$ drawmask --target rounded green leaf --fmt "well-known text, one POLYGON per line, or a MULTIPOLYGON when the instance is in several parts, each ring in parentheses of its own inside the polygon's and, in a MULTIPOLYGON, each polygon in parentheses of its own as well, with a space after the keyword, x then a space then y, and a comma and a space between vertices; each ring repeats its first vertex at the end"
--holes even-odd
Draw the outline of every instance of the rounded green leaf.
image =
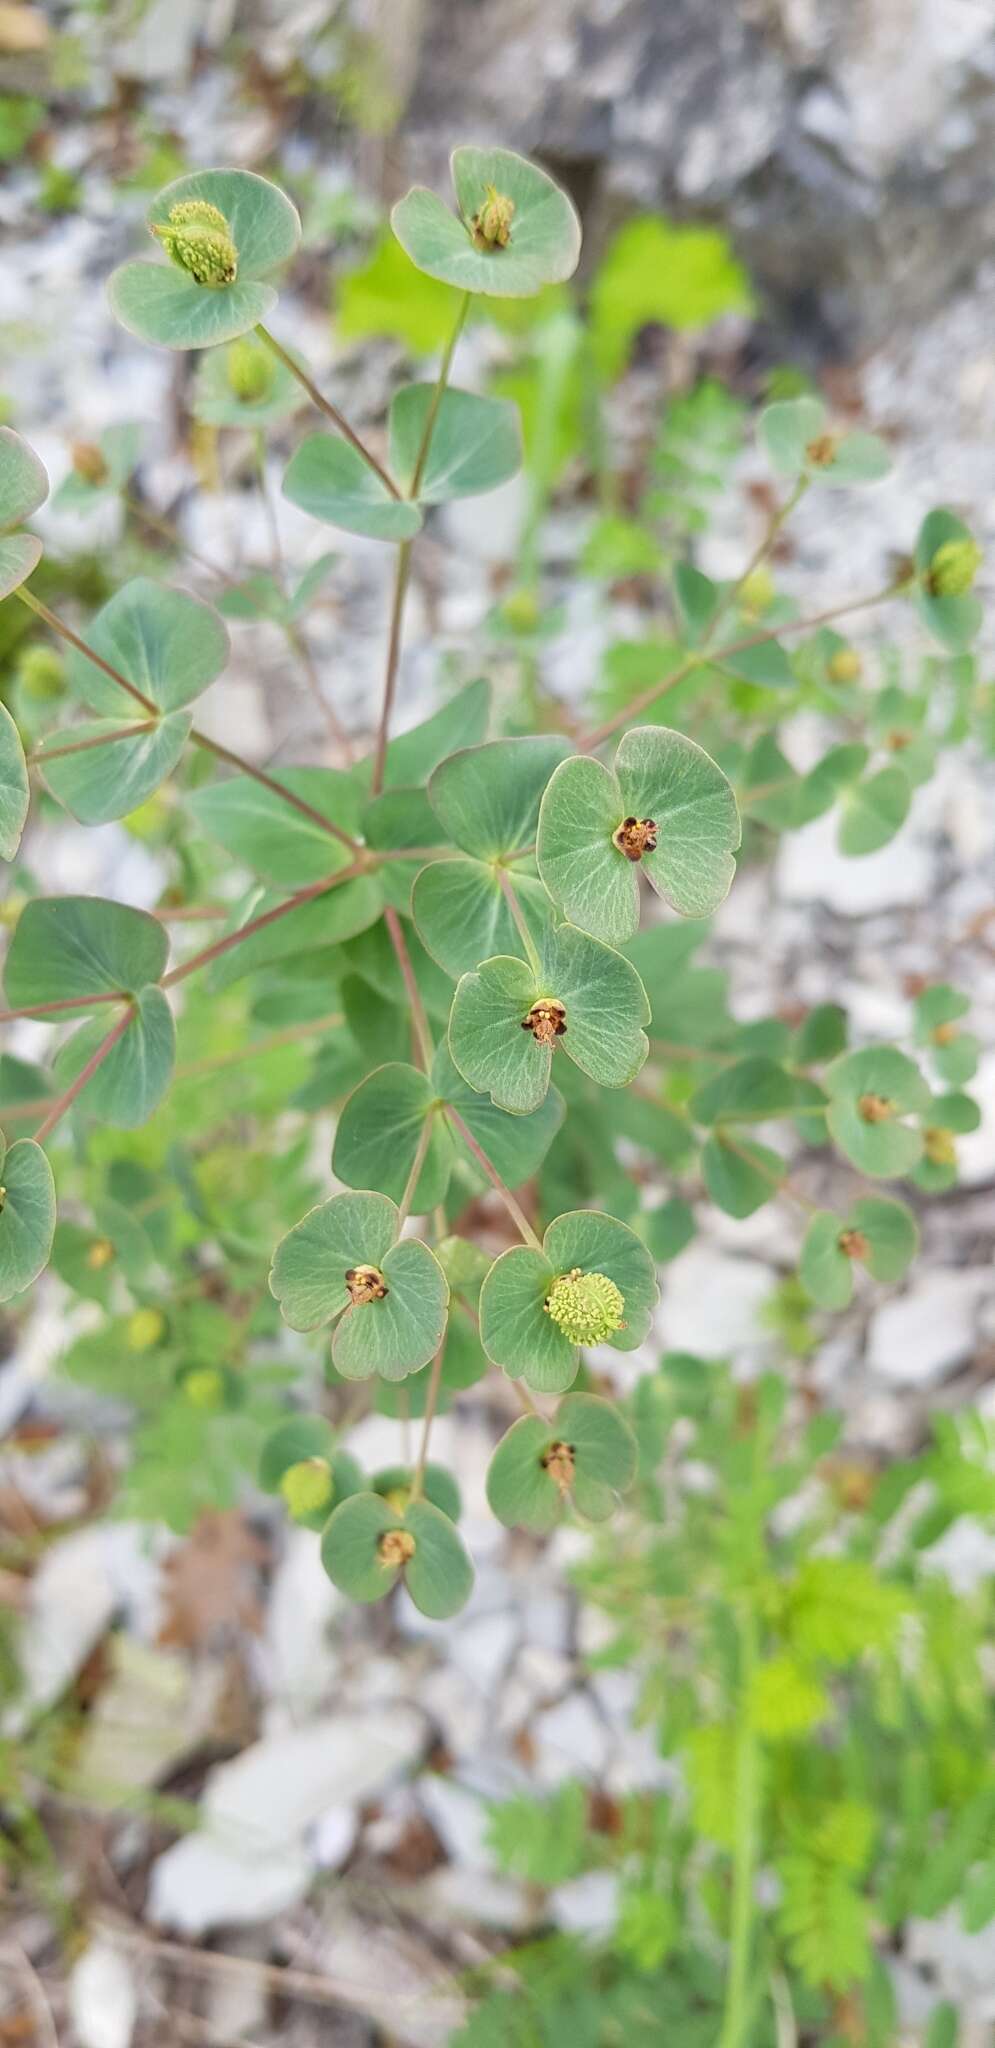
POLYGON ((284 1476, 292 1467, 317 1459, 327 1465, 328 1495, 322 1505, 309 1513, 294 1512, 293 1520, 316 1531, 323 1529, 335 1507, 341 1502, 362 1490, 364 1482, 360 1467, 350 1455, 337 1447, 333 1430, 324 1417, 295 1415, 278 1425, 267 1437, 260 1452, 259 1484, 265 1491, 279 1493, 284 1476))
MULTIPOLYGON (((422 1477, 422 1490, 424 1497, 452 1521, 458 1521, 462 1510, 462 1504, 459 1486, 451 1474, 442 1466, 429 1462, 425 1465, 422 1477)), ((410 1495, 414 1474, 412 1467, 398 1464, 381 1469, 372 1476, 370 1483, 372 1490, 389 1500, 402 1514, 410 1504, 410 1495)))
POLYGON ((27 532, 0 536, 0 602, 17 589, 31 574, 41 560, 43 552, 42 542, 34 535, 27 532))
POLYGON ((49 494, 49 479, 43 464, 32 448, 9 427, 3 425, 0 429, 0 532, 18 525, 40 507, 49 494))
POLYGON ((150 204, 147 216, 150 226, 167 223, 172 208, 183 201, 204 200, 217 208, 228 222, 238 253, 239 279, 253 279, 268 275, 293 257, 300 241, 301 223, 295 205, 272 181, 246 170, 225 168, 201 170, 182 176, 164 188, 150 204))
POLYGON ((726 896, 735 872, 734 854, 741 840, 739 813, 730 783, 710 756, 683 734, 659 727, 631 728, 621 740, 614 762, 625 814, 656 821, 657 845, 643 856, 641 863, 652 886, 680 915, 693 917, 710 915, 726 896))
POLYGON ((762 412, 759 423, 759 437, 772 466, 780 475, 797 476, 806 470, 806 449, 824 433, 827 415, 825 405, 815 396, 803 395, 794 399, 775 402, 762 412))
MULTIPOLYGON (((410 903, 418 931, 431 957, 454 979, 473 970, 479 962, 495 955, 508 956, 521 941, 494 865, 467 858, 447 858, 434 861, 416 874, 410 903)), ((551 920, 551 907, 545 887, 536 878, 516 870, 513 883, 520 907, 534 939, 538 939, 551 920)))
POLYGON ((451 163, 459 214, 455 216, 433 192, 416 187, 394 207, 391 218, 396 237, 417 268, 464 291, 502 297, 531 296, 547 284, 563 281, 575 271, 580 253, 580 224, 570 199, 543 170, 509 150, 460 147, 453 152, 451 163), (471 223, 490 198, 491 189, 513 205, 506 246, 475 247, 471 223))
POLYGON ((845 1227, 840 1217, 832 1212, 818 1210, 810 1219, 802 1246, 799 1263, 799 1275, 803 1285, 816 1304, 825 1310, 837 1311, 846 1307, 852 1298, 854 1279, 853 1271, 854 1261, 841 1247, 840 1240, 845 1227))
POLYGON ((37 751, 50 792, 83 824, 97 824, 125 817, 152 795, 172 772, 180 758, 191 729, 191 714, 178 710, 156 721, 152 729, 126 734, 121 720, 112 718, 89 722, 50 734, 37 751), (71 746, 75 751, 58 751, 71 746))
POLYGON ((557 1274, 580 1268, 583 1272, 605 1274, 623 1295, 625 1324, 606 1339, 615 1349, 628 1350, 637 1347, 647 1335, 659 1296, 655 1265, 642 1240, 627 1225, 602 1212, 582 1209, 563 1213, 550 1224, 542 1241, 545 1255, 557 1274))
POLYGON ((893 1283, 902 1277, 918 1249, 919 1231, 915 1216, 903 1203, 878 1197, 865 1197, 854 1202, 848 1214, 846 1227, 859 1233, 867 1242, 866 1264, 874 1279, 886 1283, 893 1283))
POLYGON ((573 1499, 578 1512, 590 1520, 606 1519, 614 1510, 617 1496, 629 1490, 636 1476, 638 1457, 636 1438, 621 1412, 612 1403, 589 1394, 570 1394, 560 1405, 554 1419, 559 1438, 570 1446, 574 1461, 573 1499))
POLYGON ((568 923, 547 932, 541 946, 545 986, 539 994, 555 996, 565 1007, 565 1032, 555 1041, 567 1057, 603 1087, 624 1087, 636 1077, 648 1054, 648 1041, 642 1027, 650 1021, 650 1009, 641 979, 629 960, 568 923))
MULTIPOLYGON (((484 397, 448 386, 439 403, 417 494, 419 504, 435 504, 490 491, 510 479, 521 468, 522 454, 520 419, 517 406, 509 400, 484 397)), ((412 492, 425 426, 437 393, 434 384, 419 384, 403 387, 392 399, 389 415, 389 469, 404 493, 412 492)))
POLYGON ((538 1417, 523 1417, 508 1431, 494 1454, 487 1476, 488 1500, 497 1518, 509 1526, 524 1526, 540 1532, 552 1526, 569 1502, 588 1520, 606 1520, 614 1510, 618 1494, 627 1490, 635 1476, 637 1460, 636 1438, 622 1416, 609 1402, 587 1395, 567 1395, 550 1423, 538 1417))
MULTIPOLYGON (((164 1095, 171 1079, 175 1056, 175 1026, 168 999, 159 987, 147 986, 135 996, 133 1013, 126 1030, 93 1074, 77 1101, 87 1113, 116 1128, 133 1128, 145 1123, 164 1095)), ((80 1073, 110 1029, 113 1016, 102 1009, 77 1030, 58 1053, 55 1070, 60 1084, 66 1085, 80 1073)))
POLYGON ((325 1527, 321 1542, 321 1559, 325 1571, 334 1584, 352 1600, 363 1603, 376 1601, 391 1591, 400 1573, 400 1564, 386 1563, 379 1548, 383 1536, 404 1526, 403 1518, 378 1494, 364 1491, 352 1495, 335 1508, 325 1527))
POLYGON ((67 998, 79 998, 82 1006, 88 997, 113 993, 132 994, 161 978, 168 954, 168 941, 162 926, 147 913, 96 897, 34 898, 25 906, 14 933, 5 966, 5 986, 10 1007, 27 1008, 46 1005, 67 998))
POLYGON ((323 1416, 295 1414, 278 1424, 266 1437, 260 1451, 258 1474, 260 1487, 267 1492, 277 1492, 284 1472, 295 1464, 314 1457, 329 1459, 335 1444, 335 1436, 330 1423, 323 1416))
POLYGON ((288 500, 317 519, 350 532, 385 541, 402 541, 412 538, 422 526, 422 514, 416 504, 393 496, 379 475, 348 442, 330 435, 314 434, 307 437, 296 450, 283 479, 283 493, 288 500))
POLYGON ((539 992, 531 966, 520 959, 500 956, 483 962, 477 972, 464 975, 456 987, 449 1021, 448 1042, 453 1063, 473 1091, 490 1095, 496 1105, 515 1114, 526 1114, 538 1108, 548 1090, 552 1058, 551 1046, 536 1039, 524 1023, 539 992))
POLYGON ((878 1045, 845 1055, 827 1069, 824 1082, 830 1097, 827 1118, 829 1132, 846 1156, 863 1172, 874 1178, 893 1178, 912 1170, 920 1156, 923 1144, 920 1131, 903 1120, 909 1114, 925 1111, 930 1101, 930 1092, 916 1065, 896 1048, 878 1045))
POLYGON ((760 437, 773 467, 783 476, 801 476, 836 488, 877 481, 891 468, 891 458, 885 442, 865 431, 839 435, 827 431, 827 410, 819 398, 805 395, 769 406, 760 417, 760 437))
POLYGON ((286 1321, 293 1330, 310 1331, 347 1308, 350 1299, 344 1276, 348 1269, 365 1263, 382 1269, 385 1256, 396 1240, 398 1215, 396 1205, 381 1194, 366 1192, 338 1195, 315 1207, 276 1245, 268 1283, 286 1321))
POLYGON ((56 1221, 55 1189, 51 1168, 43 1150, 30 1139, 19 1140, 7 1152, 0 1133, 0 1182, 4 1191, 0 1199, 0 1302, 7 1302, 30 1284, 42 1272, 50 1256, 56 1221))
POLYGON ((393 1245, 379 1262, 386 1288, 384 1298, 349 1307, 336 1328, 332 1344, 332 1362, 345 1378, 364 1379, 377 1373, 387 1380, 400 1380, 417 1371, 433 1357, 441 1345, 446 1325, 449 1291, 443 1270, 428 1245, 410 1237, 393 1245))
MULTIPOLYGON (((367 930, 380 917, 384 899, 374 874, 356 877, 301 905, 239 943, 216 961, 209 971, 209 985, 218 991, 257 970, 278 960, 307 955, 367 930)), ((287 901, 279 891, 268 891, 254 896, 232 921, 233 930, 287 901)), ((348 861, 348 849, 336 848, 325 865, 329 874, 348 861)))
POLYGON ((480 1296, 480 1339, 487 1356, 512 1378, 523 1378, 539 1392, 560 1393, 572 1384, 579 1366, 579 1351, 545 1311, 545 1303, 556 1274, 546 1254, 525 1246, 512 1248, 497 1259, 484 1280, 480 1296))
POLYGON ((0 858, 10 862, 16 854, 28 813, 30 795, 27 768, 17 726, 4 705, 0 704, 0 858))
POLYGON ((741 1137, 734 1138, 720 1129, 710 1135, 701 1151, 701 1167, 706 1189, 712 1201, 726 1213, 741 1221, 749 1216, 776 1194, 785 1174, 784 1160, 771 1149, 741 1137))
POLYGON ((351 1094, 341 1109, 331 1162, 335 1175, 351 1187, 375 1188, 398 1202, 403 1195, 427 1119, 434 1120, 428 1148, 411 1203, 411 1214, 425 1214, 444 1200, 450 1177, 452 1148, 448 1133, 435 1112, 436 1095, 424 1073, 408 1064, 390 1063, 377 1068, 351 1094))
POLYGON ((232 285, 215 289, 198 285, 194 279, 173 265, 138 259, 124 264, 111 274, 107 287, 109 302, 117 320, 125 329, 143 342, 179 350, 213 347, 247 333, 270 314, 277 301, 277 293, 269 284, 239 279, 232 285))
MULTIPOLYGON (((192 702, 220 673, 229 658, 229 640, 224 624, 212 607, 184 592, 139 576, 121 588, 92 620, 87 635, 88 644, 163 712, 173 712, 192 702)), ((67 665, 68 688, 95 711, 115 718, 119 725, 141 715, 132 698, 82 654, 72 648, 67 665)))
POLYGON ((287 419, 305 400, 295 377, 264 343, 244 337, 236 343, 206 351, 199 365, 193 402, 194 416, 203 423, 219 427, 259 427, 287 419))
POLYGON ((270 181, 242 170, 206 170, 183 176, 157 195, 148 212, 149 227, 166 224, 173 206, 197 198, 217 207, 227 221, 238 256, 238 276, 233 284, 207 288, 172 263, 133 262, 114 272, 108 287, 112 307, 123 325, 144 340, 176 348, 201 347, 230 340, 252 328, 267 315, 277 300, 273 287, 257 282, 291 257, 300 239, 300 221, 292 202, 270 181))
POLYGON ((537 865, 549 893, 573 924, 617 947, 633 937, 639 925, 638 868, 613 843, 613 836, 625 816, 618 782, 611 770, 591 757, 574 756, 557 767, 542 798, 538 824, 537 865))
POLYGON ((908 778, 900 766, 887 766, 868 777, 849 786, 845 791, 842 801, 839 834, 839 849, 844 855, 859 856, 868 854, 891 841, 908 814, 912 792, 908 778))
POLYGON ((560 1517, 564 1504, 564 1498, 546 1464, 557 1434, 542 1417, 526 1415, 516 1421, 501 1440, 492 1457, 487 1474, 486 1487, 488 1502, 496 1518, 507 1527, 523 1526, 540 1533, 552 1527, 560 1517))
MULTIPOLYGON (((432 1087, 441 1103, 455 1109, 506 1185, 515 1188, 536 1174, 563 1120, 566 1107, 556 1088, 551 1088, 538 1108, 529 1115, 512 1115, 494 1105, 490 1098, 469 1088, 453 1063, 446 1044, 438 1047, 432 1069, 432 1087)), ((459 1129, 452 1125, 453 1158, 475 1185, 487 1186, 486 1177, 466 1147, 459 1129)))
POLYGON ((499 861, 535 843, 542 794, 554 770, 568 751, 568 743, 554 734, 500 740, 452 754, 434 770, 427 789, 433 810, 452 841, 465 852, 483 861, 499 861))
MULTIPOLYGON (((319 823, 250 776, 238 775, 207 785, 191 794, 189 802, 199 825, 234 857, 267 879, 293 888, 322 878, 350 860, 349 850, 319 823)), ((286 767, 278 771, 281 784, 340 829, 354 835, 360 826, 361 799, 348 775, 331 768, 286 767)))
POLYGON ((426 1617, 446 1620, 460 1610, 469 1598, 474 1582, 473 1566, 459 1533, 449 1518, 426 1498, 411 1503, 405 1514, 404 1525, 415 1541, 415 1551, 403 1569, 406 1588, 414 1604, 426 1617))
POLYGON ((968 647, 976 637, 984 617, 981 603, 971 590, 948 594, 938 594, 930 588, 930 577, 934 560, 940 549, 951 543, 971 544, 973 537, 965 524, 944 508, 937 508, 926 516, 919 530, 914 557, 918 580, 916 595, 919 611, 929 629, 945 648, 956 653, 968 647))

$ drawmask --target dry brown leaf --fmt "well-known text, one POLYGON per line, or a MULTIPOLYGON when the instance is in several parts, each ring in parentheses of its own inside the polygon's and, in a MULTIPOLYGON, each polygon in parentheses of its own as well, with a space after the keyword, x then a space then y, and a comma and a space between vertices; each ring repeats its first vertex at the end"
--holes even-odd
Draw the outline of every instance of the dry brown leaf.
POLYGON ((258 1634, 263 1618, 258 1596, 258 1576, 268 1557, 268 1547, 237 1510, 204 1513, 189 1537, 165 1564, 165 1615, 158 1642, 193 1649, 214 1647, 244 1629, 258 1634))
POLYGON ((35 53, 46 48, 50 39, 50 28, 41 10, 33 6, 18 4, 18 0, 0 0, 0 53, 7 54, 35 53))

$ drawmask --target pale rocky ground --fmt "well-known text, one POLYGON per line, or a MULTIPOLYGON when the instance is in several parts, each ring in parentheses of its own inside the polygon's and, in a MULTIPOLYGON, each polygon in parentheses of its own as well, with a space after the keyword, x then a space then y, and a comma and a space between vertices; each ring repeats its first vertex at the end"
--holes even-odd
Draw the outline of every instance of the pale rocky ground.
MULTIPOLYGON (((433 1454, 458 1454, 478 1583, 468 1610, 441 1630, 401 1600, 392 1622, 348 1609, 324 1577, 309 1533, 278 1533, 259 1636, 240 1645, 248 1660, 232 1760, 188 1778, 205 1825, 174 1840, 138 1816, 115 1827, 99 1884, 101 1932, 57 1997, 58 2039, 70 2048, 120 2048, 178 2038, 368 2048, 381 2025, 410 2048, 443 2048, 461 2014, 460 1976, 505 1936, 534 1925, 535 1897, 495 1872, 484 1837, 484 1801, 579 1774, 614 1792, 668 1780, 649 1740, 629 1724, 635 1683, 623 1672, 586 1676, 582 1651, 597 1638, 564 1577, 583 1539, 564 1532, 543 1549, 505 1535, 489 1516, 482 1491, 492 1425, 473 1396, 439 1424, 433 1454), (218 1955, 169 1956, 165 1942, 212 1935, 218 1955), (295 1996, 276 2006, 267 1965, 298 1971, 295 1996), (446 1773, 422 1768, 445 1750, 446 1773)), ((773 867, 744 870, 717 921, 713 956, 729 967, 740 1016, 763 1015, 785 998, 845 1000, 859 1035, 902 1031, 907 975, 943 976, 973 991, 977 1033, 995 1047, 995 936, 970 930, 990 904, 995 848, 992 765, 965 753, 946 761, 893 844, 862 862, 841 859, 823 822, 785 841, 773 867)), ((0 384, 58 483, 71 439, 123 418, 149 422, 141 489, 180 520, 189 540, 227 566, 266 558, 267 531, 254 495, 232 490, 195 502, 176 430, 183 365, 131 342, 112 324, 99 284, 138 232, 96 169, 88 171, 86 214, 45 225, 26 217, 18 173, 0 187, 0 384)), ((963 509, 990 543, 995 532, 995 376, 991 348, 991 259, 963 290, 867 344, 854 377, 869 418, 895 436, 897 469, 876 491, 799 515, 797 553, 783 575, 817 605, 881 580, 888 549, 907 546, 921 512, 941 499, 963 509)), ((130 1524, 87 1527, 53 1544, 36 1579, 22 1646, 29 1698, 7 1708, 11 1728, 60 1694, 116 1620, 116 1659, 90 1728, 96 1769, 105 1744, 140 1787, 177 1773, 232 1714, 227 1659, 159 1647, 164 1565, 176 1540, 130 1524)), ((987 1051, 977 1085, 986 1121, 963 1145, 962 1187, 924 1210, 924 1253, 907 1289, 867 1296, 835 1326, 812 1367, 820 1388, 845 1406, 852 1437, 894 1455, 919 1443, 928 1407, 974 1401, 992 1413, 995 1301, 991 1254, 995 1176, 995 1050, 987 1051)), ((666 1346, 734 1359, 745 1373, 775 1355, 761 1311, 798 1245, 795 1219, 778 1205, 742 1225, 703 1211, 699 1238, 668 1269, 657 1337, 666 1346)), ((439 651, 466 649, 491 604, 494 575, 514 553, 522 502, 514 489, 437 524, 424 543, 406 631, 400 715, 409 724, 431 703, 439 651)), ((194 23, 221 37, 230 8, 154 4, 136 30, 130 68, 153 81, 157 116, 183 132, 196 159, 252 158, 269 144, 264 115, 235 107, 209 64, 190 86, 186 68, 194 23)), ((313 707, 266 633, 237 628, 231 669, 205 700, 205 724, 258 760, 314 758, 321 739, 313 707)), ((74 1417, 74 1428, 44 1457, 0 1457, 0 1475, 67 1517, 81 1498, 83 1406, 49 1375, 62 1335, 60 1302, 51 1288, 19 1352, 0 1366, 0 1430, 28 1415, 74 1417)), ((312 642, 341 714, 362 722, 379 687, 388 552, 344 536, 312 642)), ((547 534, 551 593, 566 599, 566 624, 544 678, 564 698, 588 689, 602 645, 632 624, 565 580, 588 514, 565 502, 547 534)), ((51 829, 29 845, 48 888, 87 888, 150 904, 161 883, 154 862, 115 826, 86 834, 51 829)), ((910 2029, 925 2009, 920 1965, 931 1965, 983 2040, 995 2013, 995 1938, 923 1927, 898 1977, 910 2029)), ((395 363, 388 350, 336 355, 320 302, 287 293, 279 324, 358 420, 376 416, 395 363)), ((2 1931, 0 2010, 36 1995, 29 1964, 45 1975, 53 1954, 48 1919, 33 1911, 2 1931)), ((715 575, 737 571, 757 537, 745 488, 760 467, 751 457, 702 562, 715 575)), ((562 1927, 596 1930, 611 1922, 611 1885, 600 1876, 561 1889, 547 1909, 562 1927)), ((937 1560, 962 1584, 993 1565, 993 1538, 962 1522, 937 1560)), ((871 158, 880 146, 866 54, 851 76, 850 120, 871 158)), ((54 551, 114 539, 114 512, 105 530, 45 513, 38 526, 54 551)), ((280 505, 284 550, 301 567, 328 543, 291 506, 280 505)), ((273 44, 309 34, 327 9, 272 5, 265 33, 273 44)), ((397 1425, 374 1417, 356 1432, 355 1454, 372 1465, 397 1456, 397 1425)), ((988 6, 944 8, 980 67, 988 6)), ((819 12, 797 0, 774 11, 802 46, 818 34, 819 12)), ((86 158, 87 129, 68 122, 60 149, 68 165, 86 158)), ((456 360, 457 381, 479 380, 481 343, 470 338, 456 360)), ((853 329, 867 335, 875 322, 855 287, 853 329)), ((788 742, 800 763, 814 736, 802 728, 788 742)), ((657 1345, 625 1365, 626 1376, 652 1365, 657 1345)), ((602 28, 625 11, 601 6, 602 28)))

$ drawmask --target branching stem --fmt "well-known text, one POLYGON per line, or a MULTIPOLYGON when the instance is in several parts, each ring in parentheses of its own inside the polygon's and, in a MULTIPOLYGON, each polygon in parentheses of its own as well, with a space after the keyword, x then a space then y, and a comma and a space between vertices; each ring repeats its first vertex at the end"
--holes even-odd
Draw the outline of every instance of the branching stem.
POLYGON ((174 985, 296 909, 366 871, 365 861, 360 860, 297 891, 284 902, 255 917, 239 929, 217 940, 165 975, 160 984, 164 989, 174 985))
POLYGON ((69 1087, 54 1102, 34 1134, 34 1142, 42 1144, 79 1096, 90 1080, 124 1034, 136 1013, 134 1004, 129 1001, 123 1011, 69 1087))
POLYGON ((452 1104, 446 1104, 444 1113, 488 1178, 515 1224, 523 1240, 533 1249, 542 1251, 542 1244, 517 1200, 505 1183, 489 1158, 477 1141, 459 1113, 452 1104))
POLYGON ((393 499, 399 500, 402 495, 393 479, 334 404, 328 400, 292 355, 288 353, 264 325, 259 323, 255 330, 258 336, 284 366, 295 378, 316 408, 324 414, 379 478, 393 499))

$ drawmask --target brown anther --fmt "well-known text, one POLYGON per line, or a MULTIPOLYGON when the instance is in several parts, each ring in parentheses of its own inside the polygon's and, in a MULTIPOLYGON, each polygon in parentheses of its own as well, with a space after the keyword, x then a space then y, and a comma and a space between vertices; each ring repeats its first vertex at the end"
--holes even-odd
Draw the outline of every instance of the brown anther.
POLYGON ((359 1265, 346 1271, 345 1282, 352 1305, 361 1305, 385 1298, 388 1293, 382 1274, 374 1265, 359 1265))
POLYGON ((876 1124, 889 1120, 894 1113, 894 1106, 890 1100, 878 1094, 869 1092, 860 1096, 857 1106, 860 1117, 867 1123, 876 1124))
POLYGON ((384 1567, 390 1569, 401 1567, 412 1557, 416 1548, 415 1539, 409 1530, 399 1528, 385 1531, 379 1539, 377 1548, 380 1560, 384 1567))
POLYGON ((893 729, 886 734, 885 743, 891 752, 901 752, 911 744, 911 734, 900 729, 893 729))
POLYGON ((73 443, 71 448, 72 466, 75 473, 91 485, 97 486, 106 481, 108 474, 108 465, 98 445, 82 441, 73 443))
POLYGON ((520 1028, 530 1031, 538 1044, 552 1046, 556 1037, 566 1032, 566 1009, 563 1003, 554 998, 543 998, 535 1001, 520 1028))
POLYGON ((837 1239, 838 1248, 847 1257, 854 1260, 864 1260, 869 1252, 869 1243, 863 1232, 855 1228, 844 1229, 837 1239))
POLYGON ((639 862, 645 854, 656 850, 658 828, 656 822, 650 818, 640 819, 631 816, 624 819, 612 836, 614 845, 631 862, 639 862))
POLYGON ((827 433, 817 437, 806 446, 805 455, 808 462, 815 467, 828 467, 835 458, 838 446, 837 436, 827 433))
POLYGON ((945 1046, 956 1040, 960 1035, 959 1026, 953 1019, 939 1024, 932 1030, 931 1035, 932 1042, 938 1046, 945 1046))
POLYGON ((561 1496, 565 1496, 572 1486, 575 1468, 575 1450, 573 1446, 557 1439, 542 1456, 541 1465, 555 1484, 561 1496))

